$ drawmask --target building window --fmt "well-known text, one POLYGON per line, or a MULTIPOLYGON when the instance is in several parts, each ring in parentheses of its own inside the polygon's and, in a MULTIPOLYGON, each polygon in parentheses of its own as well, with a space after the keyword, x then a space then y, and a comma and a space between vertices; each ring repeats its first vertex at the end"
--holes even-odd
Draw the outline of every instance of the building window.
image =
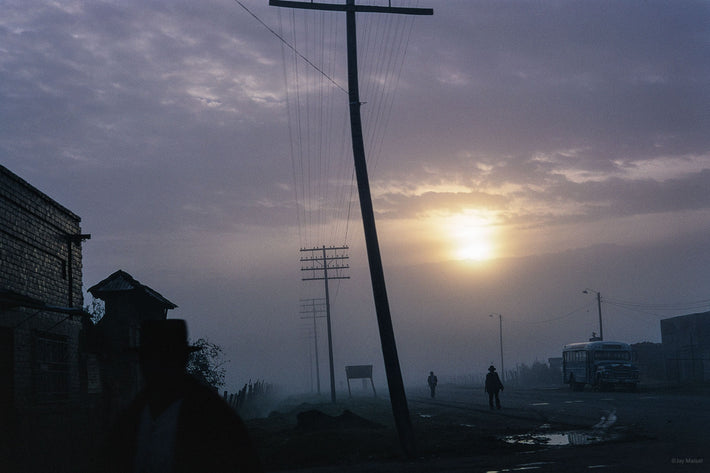
POLYGON ((37 401, 41 403, 63 401, 67 400, 69 396, 69 346, 66 337, 44 332, 35 332, 35 355, 34 378, 37 401))

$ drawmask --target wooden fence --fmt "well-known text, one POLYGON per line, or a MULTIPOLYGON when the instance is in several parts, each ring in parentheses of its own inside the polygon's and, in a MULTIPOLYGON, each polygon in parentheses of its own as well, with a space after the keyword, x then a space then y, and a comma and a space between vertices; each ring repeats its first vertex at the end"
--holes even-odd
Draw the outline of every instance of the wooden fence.
POLYGON ((272 385, 258 380, 254 382, 250 380, 237 393, 231 393, 224 391, 223 397, 227 403, 241 415, 244 417, 250 417, 257 416, 267 403, 273 393, 273 389, 272 385))

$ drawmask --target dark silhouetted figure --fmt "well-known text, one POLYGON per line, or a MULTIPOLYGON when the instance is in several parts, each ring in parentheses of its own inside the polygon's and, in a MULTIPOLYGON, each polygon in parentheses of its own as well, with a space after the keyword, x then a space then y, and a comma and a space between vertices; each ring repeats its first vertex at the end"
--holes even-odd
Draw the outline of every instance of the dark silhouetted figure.
POLYGON ((223 472, 261 472, 261 466, 246 429, 240 418, 216 392, 198 382, 185 372, 191 347, 187 345, 187 328, 184 320, 170 319, 146 322, 142 325, 139 356, 145 387, 122 415, 110 435, 99 466, 100 471, 135 473, 162 472, 166 473, 223 472))
POLYGON ((501 409, 501 405, 499 397, 499 391, 504 390, 504 387, 496 371, 495 367, 491 365, 488 370, 489 372, 486 376, 485 382, 485 386, 484 390, 488 393, 489 399, 489 403, 490 409, 494 409, 494 397, 495 399, 495 405, 497 409, 501 409))
POLYGON ((428 385, 430 389, 431 398, 434 398, 435 396, 436 387, 438 383, 438 378, 434 375, 433 371, 430 371, 430 373, 427 379, 428 385))

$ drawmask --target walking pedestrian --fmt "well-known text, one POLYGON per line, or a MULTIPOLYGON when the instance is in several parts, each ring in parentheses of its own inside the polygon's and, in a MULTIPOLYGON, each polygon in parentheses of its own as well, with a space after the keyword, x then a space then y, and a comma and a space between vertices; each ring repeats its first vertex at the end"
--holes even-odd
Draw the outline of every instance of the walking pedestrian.
POLYGON ((494 398, 495 400, 495 405, 497 409, 501 409, 501 405, 499 397, 499 392, 505 389, 496 371, 496 369, 492 364, 488 370, 489 372, 486 376, 485 382, 485 386, 484 391, 488 393, 489 399, 489 403, 490 409, 494 409, 494 398))
POLYGON ((437 383, 438 385, 438 380, 436 376, 434 375, 433 371, 430 371, 430 373, 427 379, 428 385, 430 389, 430 392, 431 398, 435 398, 435 394, 437 383))

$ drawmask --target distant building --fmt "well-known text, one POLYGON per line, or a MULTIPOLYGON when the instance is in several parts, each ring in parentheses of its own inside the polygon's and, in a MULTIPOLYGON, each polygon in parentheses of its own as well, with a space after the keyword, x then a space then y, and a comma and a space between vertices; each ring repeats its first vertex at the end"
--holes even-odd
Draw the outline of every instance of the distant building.
MULTIPOLYGON (((82 233, 79 217, 4 167, 0 165, 0 423, 5 439, 15 443, 17 451, 27 449, 26 455, 33 456, 30 445, 44 433, 58 435, 56 427, 60 425, 70 428, 79 408, 87 405, 87 371, 83 348, 83 330, 90 316, 83 311, 82 270, 82 242, 90 237, 82 233)), ((51 446, 42 446, 45 452, 50 451, 51 446)))
POLYGON ((104 396, 110 404, 109 410, 114 414, 137 394, 141 386, 141 380, 137 350, 140 338, 140 329, 142 321, 166 319, 168 310, 178 307, 150 287, 142 284, 125 271, 120 270, 115 272, 87 290, 92 296, 105 302, 105 314, 96 325, 94 337, 101 368, 104 396))
POLYGON ((667 379, 672 382, 685 383, 698 383, 710 381, 710 312, 706 312, 675 317, 661 320, 661 332, 667 379))

